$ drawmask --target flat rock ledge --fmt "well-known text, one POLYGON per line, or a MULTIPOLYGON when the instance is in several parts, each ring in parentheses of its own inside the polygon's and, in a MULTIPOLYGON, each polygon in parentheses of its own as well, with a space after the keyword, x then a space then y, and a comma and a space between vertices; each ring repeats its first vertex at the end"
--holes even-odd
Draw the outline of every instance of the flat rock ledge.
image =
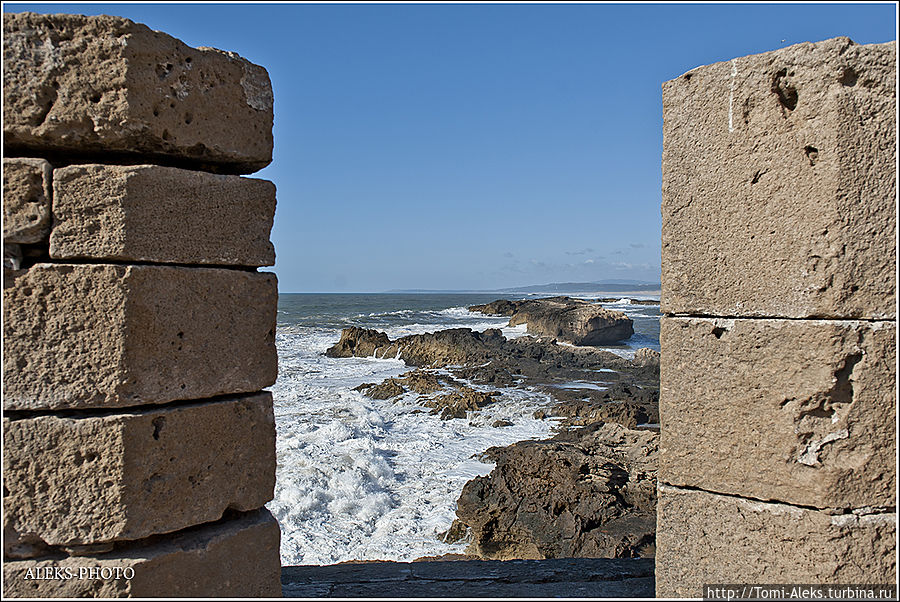
POLYGON ((554 597, 577 598, 651 598, 655 596, 653 559, 585 559, 568 558, 548 560, 481 561, 477 560, 413 562, 379 562, 322 566, 282 566, 282 596, 289 598, 313 598, 324 597, 347 598, 537 598, 554 597))
POLYGON ((515 301, 499 300, 483 305, 469 306, 469 311, 493 315, 510 316, 509 326, 525 325, 530 334, 555 338, 572 344, 590 346, 612 344, 630 338, 634 333, 632 320, 622 312, 605 309, 598 304, 568 297, 556 297, 515 301))

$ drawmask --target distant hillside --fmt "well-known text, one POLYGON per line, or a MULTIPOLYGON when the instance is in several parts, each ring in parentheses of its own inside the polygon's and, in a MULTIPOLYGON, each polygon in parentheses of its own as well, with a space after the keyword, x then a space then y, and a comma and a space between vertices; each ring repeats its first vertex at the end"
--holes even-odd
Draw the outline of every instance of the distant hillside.
POLYGON ((540 285, 533 285, 513 288, 499 289, 489 292, 509 292, 524 293, 533 292, 537 293, 556 292, 562 293, 570 292, 602 291, 607 292, 630 291, 655 291, 660 290, 660 284, 643 281, 619 280, 610 280, 597 282, 577 282, 555 283, 540 285))

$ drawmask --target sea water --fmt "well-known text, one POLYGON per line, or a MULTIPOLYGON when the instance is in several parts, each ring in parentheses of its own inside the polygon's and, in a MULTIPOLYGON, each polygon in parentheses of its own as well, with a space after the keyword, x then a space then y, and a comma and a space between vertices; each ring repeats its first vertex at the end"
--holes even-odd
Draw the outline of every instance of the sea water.
MULTIPOLYGON (((384 331, 391 338, 465 326, 478 331, 499 327, 508 338, 525 335, 525 325, 507 328, 508 318, 487 316, 467 311, 466 306, 494 301, 502 294, 280 294, 276 340, 279 357, 279 379, 271 389, 275 404, 277 466, 275 498, 267 505, 282 526, 281 557, 282 565, 329 564, 350 560, 382 560, 409 561, 420 557, 463 552, 465 543, 445 544, 437 536, 449 528, 455 516, 456 501, 466 481, 488 474, 493 466, 477 459, 486 448, 549 436, 553 421, 534 419, 533 412, 552 403, 547 394, 528 389, 503 389, 498 401, 464 419, 442 420, 418 403, 414 392, 390 400, 373 400, 352 389, 363 383, 376 383, 410 370, 400 359, 328 358, 323 353, 339 340, 342 328, 356 326, 384 331), (512 426, 492 427, 497 420, 509 421, 512 426)), ((604 306, 623 311, 634 320, 635 335, 625 344, 608 349, 628 358, 640 347, 659 349, 659 305, 632 305, 626 300, 604 306)), ((497 390, 473 385, 475 389, 497 390)))

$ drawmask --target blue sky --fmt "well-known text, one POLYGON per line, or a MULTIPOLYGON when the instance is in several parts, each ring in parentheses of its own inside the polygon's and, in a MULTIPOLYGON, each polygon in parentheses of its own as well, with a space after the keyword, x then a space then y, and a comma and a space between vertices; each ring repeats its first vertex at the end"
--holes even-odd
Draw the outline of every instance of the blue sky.
POLYGON ((4 4, 4 10, 121 15, 168 33, 193 46, 210 46, 233 51, 268 69, 275 92, 274 163, 255 175, 276 182, 279 200, 273 237, 278 258, 275 268, 282 292, 379 291, 402 288, 487 289, 552 282, 621 279, 658 281, 660 257, 661 84, 694 67, 803 42, 845 35, 862 44, 897 39, 894 4, 502 4, 267 4, 4 4))

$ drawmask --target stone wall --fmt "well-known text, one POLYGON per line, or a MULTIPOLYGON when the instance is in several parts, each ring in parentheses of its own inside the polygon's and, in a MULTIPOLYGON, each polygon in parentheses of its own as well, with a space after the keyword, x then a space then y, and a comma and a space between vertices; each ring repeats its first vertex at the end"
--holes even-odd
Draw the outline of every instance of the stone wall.
POLYGON ((658 596, 701 597, 704 584, 769 583, 896 584, 896 207, 896 44, 860 46, 843 37, 696 68, 663 86, 664 138, 663 167, 661 426, 656 578, 658 596))
POLYGON ((277 292, 276 276, 256 269, 275 263, 269 236, 275 209, 275 187, 271 182, 243 177, 271 162, 273 99, 267 71, 228 51, 188 47, 174 38, 122 18, 24 14, 4 14, 4 248, 3 437, 4 596, 103 596, 280 596, 279 526, 263 505, 273 497, 275 474, 275 428, 271 394, 261 390, 276 381, 277 361, 274 339, 277 292))

